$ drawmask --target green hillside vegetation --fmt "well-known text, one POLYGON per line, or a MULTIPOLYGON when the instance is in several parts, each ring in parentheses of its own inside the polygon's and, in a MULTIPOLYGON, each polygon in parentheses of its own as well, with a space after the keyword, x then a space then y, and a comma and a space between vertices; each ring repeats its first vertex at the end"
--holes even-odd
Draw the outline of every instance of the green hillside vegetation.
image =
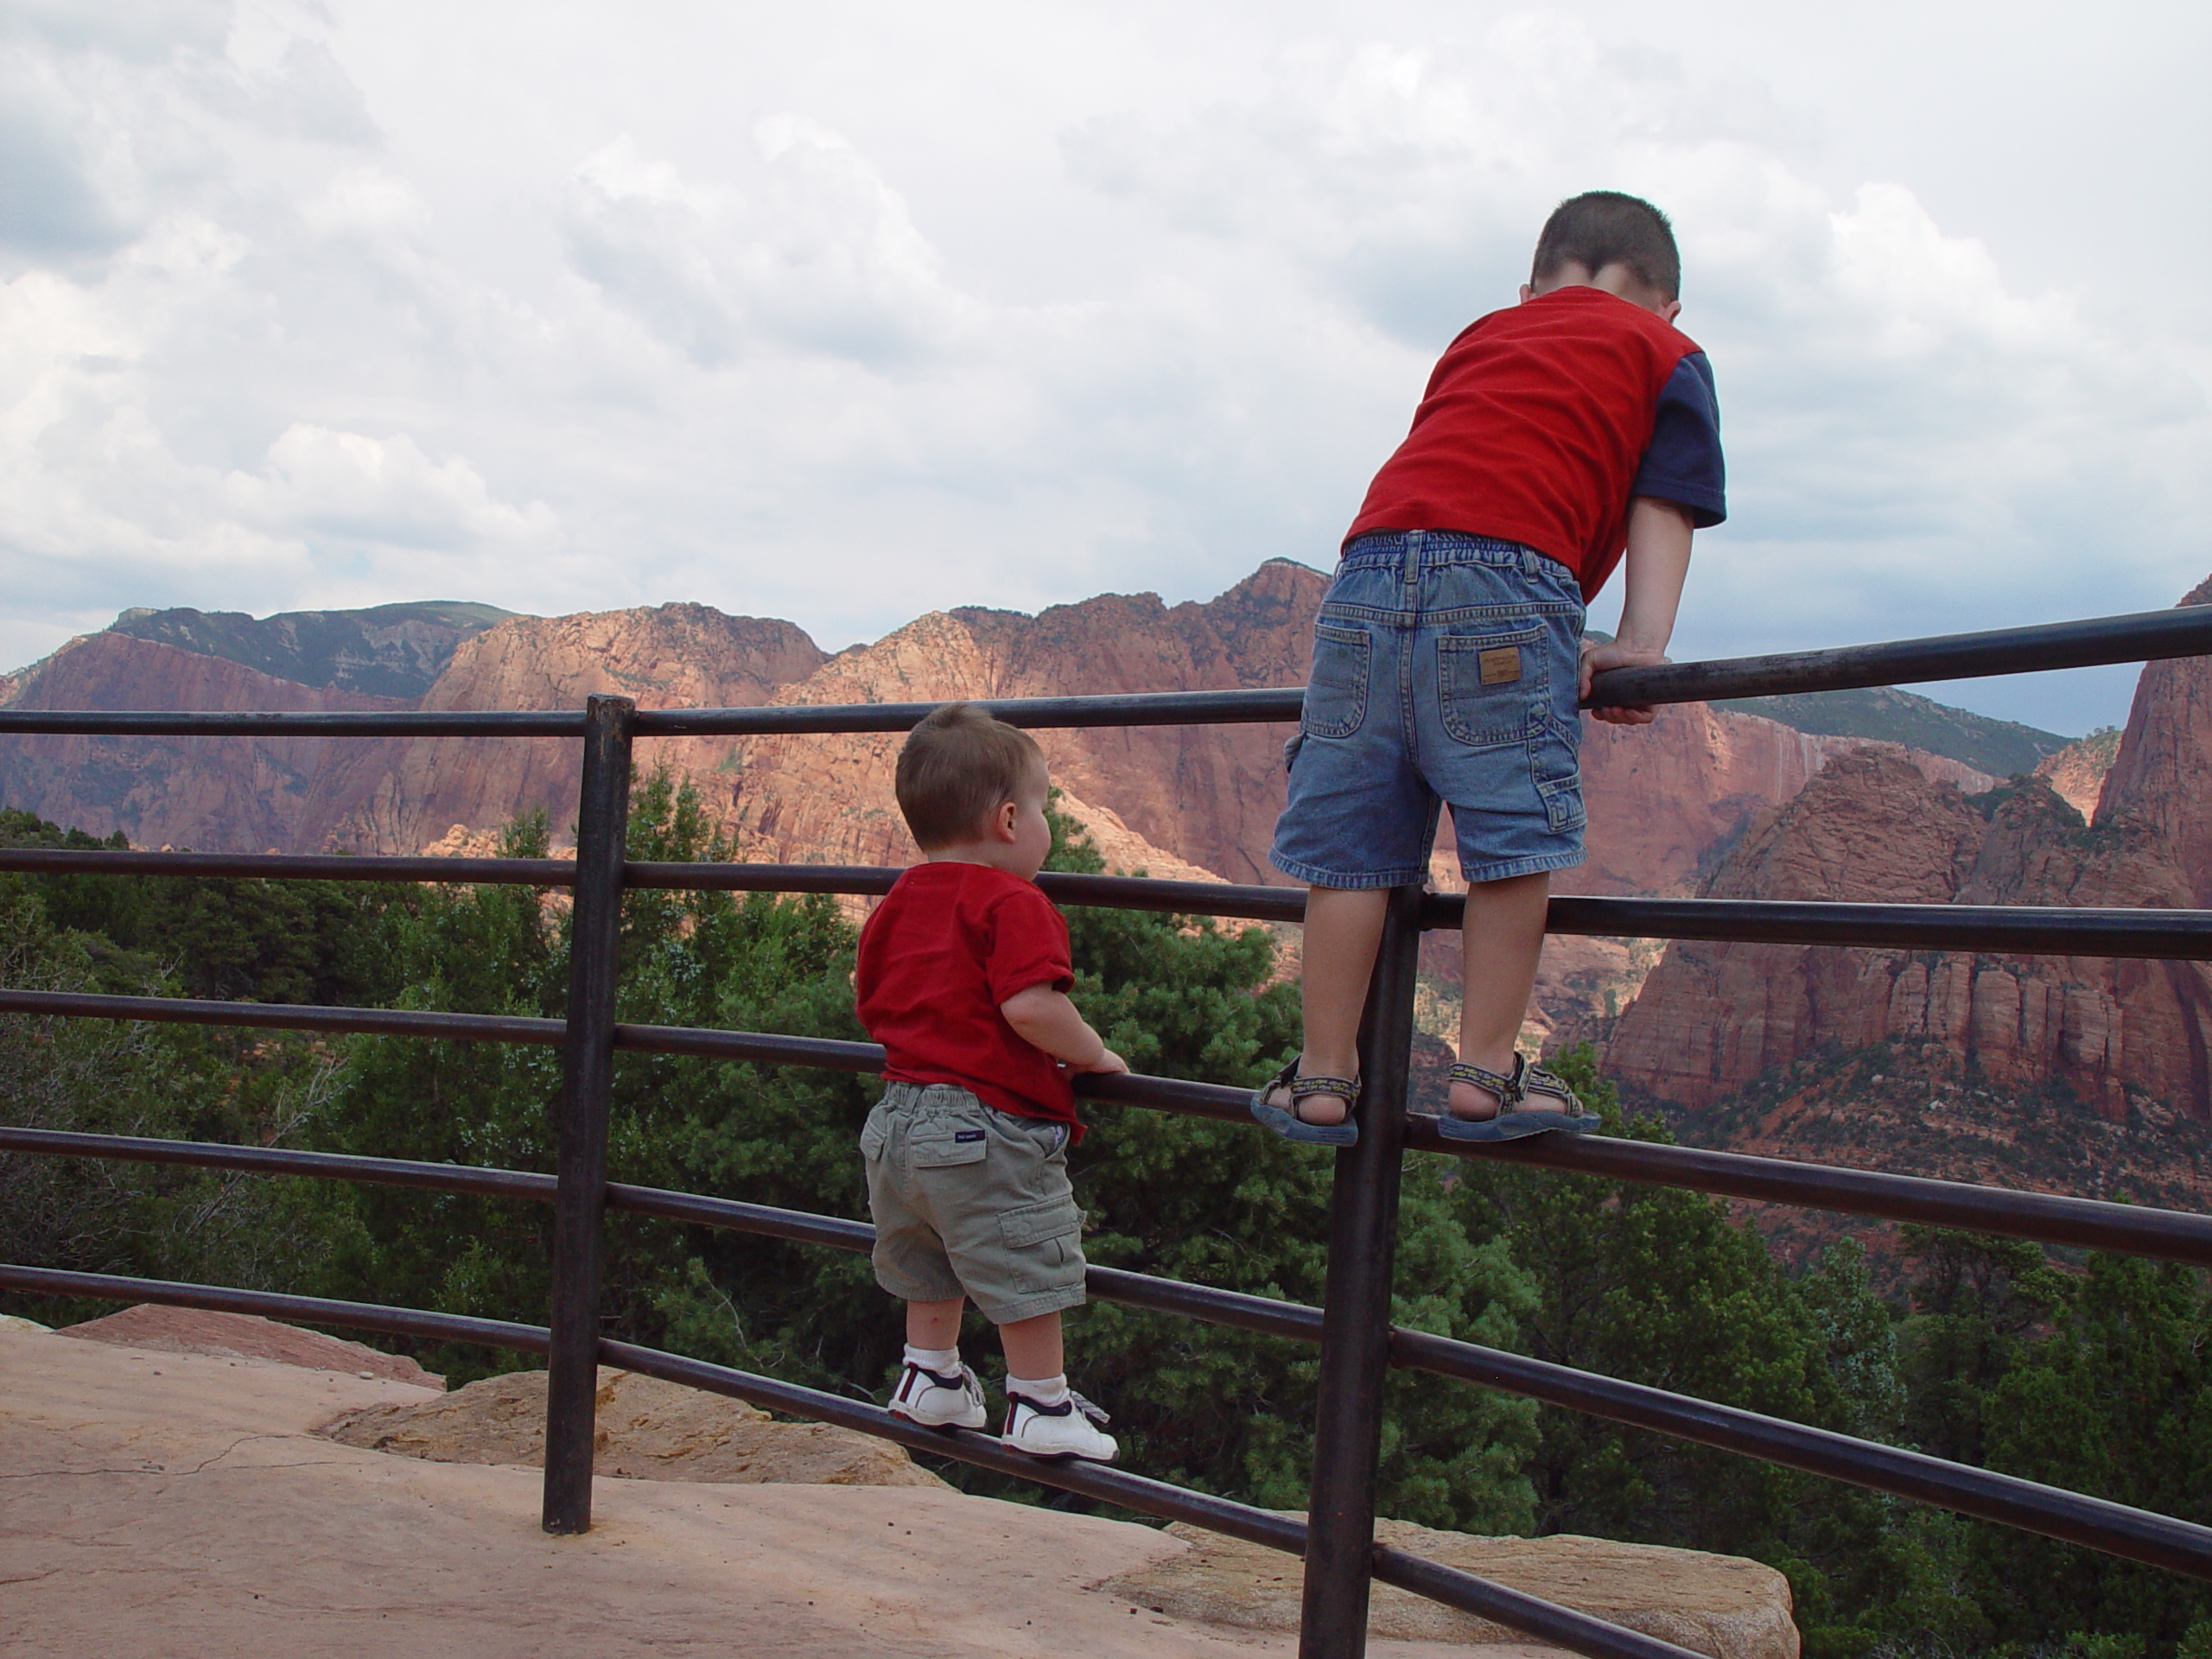
POLYGON ((1808 734, 1885 740, 1955 760, 1999 778, 2032 771, 2040 760, 2069 746, 2074 740, 2020 723, 1993 719, 1891 687, 1718 701, 1714 708, 1760 716, 1808 734))
MULTIPOLYGON (((2212 1521, 2212 1303, 2200 1273, 2113 1258, 2058 1265, 2031 1247, 1925 1232, 1908 1237, 1909 1292, 1885 1300, 1848 1242, 1793 1270, 1711 1198, 1491 1162, 1414 1156, 1408 1162, 1394 1316, 1401 1323, 2212 1521)), ((1786 1572, 1815 1659, 1916 1655, 2212 1659, 2212 1595, 2192 1581, 1484 1390, 1403 1372, 1391 1381, 1380 1508, 1414 1522, 1489 1532, 1573 1532, 1749 1554, 1786 1572)), ((0 875, 0 979, 8 983, 555 1015, 565 988, 567 910, 528 888, 106 880, 0 875)), ((550 1170, 558 1050, 367 1037, 343 1039, 0 1016, 0 1096, 16 1122, 550 1170)), ((0 1155, 0 1260, 219 1282, 514 1319, 543 1317, 550 1208, 470 1196, 0 1155)), ((1331 1162, 1249 1127, 1096 1105, 1074 1163, 1094 1261, 1300 1301, 1320 1299, 1331 1162)), ((857 1255, 624 1216, 609 1217, 604 1312, 607 1333, 881 1401, 900 1348, 899 1313, 857 1255)), ((1099 1304, 1071 1321, 1071 1370, 1114 1411, 1128 1468, 1268 1506, 1302 1506, 1317 1356, 1311 1346, 1099 1304)), ((840 1215, 866 1214, 855 1135, 880 1084, 849 1074, 629 1053, 618 1058, 610 1176, 840 1215)), ((854 1039, 851 929, 830 899, 640 891, 625 900, 621 1019, 854 1039)), ((1248 1084, 1295 1049, 1297 1007, 1262 931, 1179 918, 1078 909, 1070 915, 1084 1008, 1140 1071, 1248 1084)), ((696 797, 663 776, 638 789, 628 852, 640 860, 727 857, 696 797)), ((1626 1119, 1585 1050, 1558 1061, 1617 1135, 1666 1139, 1656 1118, 1626 1119)), ((461 1382, 521 1357, 391 1341, 461 1382)), ((60 1323, 106 1308, 10 1295, 0 1308, 60 1323)), ((947 1465, 967 1489, 1036 1502, 1034 1488, 947 1465)), ((1059 822, 1054 865, 1096 869, 1097 854, 1059 822)), ((17 813, 0 836, 90 846, 17 813)), ((543 854, 543 819, 512 827, 504 851, 543 854)), ((995 1346, 972 1328, 968 1349, 990 1370, 995 1346)))
POLYGON ((343 611, 286 613, 259 620, 242 613, 206 613, 189 608, 127 610, 120 614, 110 631, 240 664, 273 677, 306 684, 394 697, 419 697, 427 691, 460 644, 513 614, 492 606, 462 601, 429 601, 343 611))

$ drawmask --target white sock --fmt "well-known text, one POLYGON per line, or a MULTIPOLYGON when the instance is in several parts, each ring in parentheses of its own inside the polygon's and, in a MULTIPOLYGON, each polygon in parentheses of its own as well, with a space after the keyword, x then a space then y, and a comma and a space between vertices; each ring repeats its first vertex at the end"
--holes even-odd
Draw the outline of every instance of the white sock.
POLYGON ((1049 1407, 1059 1404, 1066 1398, 1068 1392, 1066 1376, 1064 1371, 1048 1377, 1035 1379, 1022 1379, 1008 1375, 1006 1384, 1008 1394, 1017 1394, 1039 1406, 1049 1407))
POLYGON ((906 1345, 904 1357, 906 1363, 940 1375, 949 1376, 957 1375, 962 1367, 957 1346, 939 1350, 923 1349, 910 1343, 906 1345))

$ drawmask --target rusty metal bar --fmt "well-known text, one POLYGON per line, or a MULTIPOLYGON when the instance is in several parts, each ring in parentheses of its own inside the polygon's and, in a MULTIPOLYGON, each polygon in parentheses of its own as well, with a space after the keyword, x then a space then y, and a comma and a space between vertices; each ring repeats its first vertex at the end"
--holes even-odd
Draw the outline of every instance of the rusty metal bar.
POLYGON ((582 1533, 591 1524, 600 1285, 604 1247, 603 1221, 619 979, 623 865, 628 812, 634 704, 628 699, 596 694, 588 699, 578 830, 577 880, 570 934, 569 977, 556 1154, 557 1185, 552 1235, 549 1365, 543 1476, 543 1529, 554 1534, 582 1533))

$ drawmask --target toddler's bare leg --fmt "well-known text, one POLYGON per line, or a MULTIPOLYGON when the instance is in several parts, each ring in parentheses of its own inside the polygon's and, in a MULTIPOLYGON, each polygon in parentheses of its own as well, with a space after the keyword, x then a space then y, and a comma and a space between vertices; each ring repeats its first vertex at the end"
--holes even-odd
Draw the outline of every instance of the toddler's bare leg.
POLYGON ((1058 1311, 999 1326, 1009 1376, 1039 1380, 1060 1376, 1065 1369, 1061 1314, 1058 1311))
MULTIPOLYGON (((1305 1042, 1298 1074, 1355 1079, 1358 1076, 1357 1037, 1359 1023, 1387 911, 1388 892, 1381 889, 1335 889, 1309 887, 1303 939, 1301 993, 1305 1042)), ((1302 1103, 1300 1116, 1317 1125, 1340 1122, 1349 1109, 1345 1103, 1327 1096, 1312 1096, 1302 1103)), ((1289 1101, 1278 1094, 1276 1103, 1288 1106, 1289 1101)))
POLYGON ((935 1351, 957 1348, 962 1320, 966 1304, 964 1297, 935 1302, 907 1302, 906 1306, 906 1342, 916 1348, 935 1351))
MULTIPOLYGON (((1493 1071, 1510 1074, 1518 1033, 1524 1020, 1543 944, 1549 874, 1541 874, 1474 885, 1468 892, 1463 931, 1464 964, 1460 1060, 1493 1071)), ((1495 1116, 1500 1104, 1494 1094, 1470 1084, 1454 1082, 1450 1090, 1450 1108, 1455 1116, 1481 1120, 1495 1116)))

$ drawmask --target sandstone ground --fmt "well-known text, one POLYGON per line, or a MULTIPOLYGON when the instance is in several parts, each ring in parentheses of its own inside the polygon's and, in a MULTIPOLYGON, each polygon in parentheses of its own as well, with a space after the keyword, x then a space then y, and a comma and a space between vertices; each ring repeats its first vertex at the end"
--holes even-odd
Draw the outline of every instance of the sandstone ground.
MULTIPOLYGON (((556 1540, 537 1529, 538 1481, 534 1471, 392 1456, 315 1436, 313 1428, 340 1413, 436 1397, 406 1382, 254 1359, 143 1350, 0 1325, 0 1654, 291 1659, 452 1652, 493 1659, 543 1655, 947 1656, 1268 1656, 1295 1651, 1289 1635, 1173 1620, 1094 1586, 1178 1558, 1189 1546, 1154 1529, 928 1489, 601 1479, 590 1535, 556 1540)), ((1376 1659, 1510 1659, 1546 1649, 1380 1641, 1376 1659)))

